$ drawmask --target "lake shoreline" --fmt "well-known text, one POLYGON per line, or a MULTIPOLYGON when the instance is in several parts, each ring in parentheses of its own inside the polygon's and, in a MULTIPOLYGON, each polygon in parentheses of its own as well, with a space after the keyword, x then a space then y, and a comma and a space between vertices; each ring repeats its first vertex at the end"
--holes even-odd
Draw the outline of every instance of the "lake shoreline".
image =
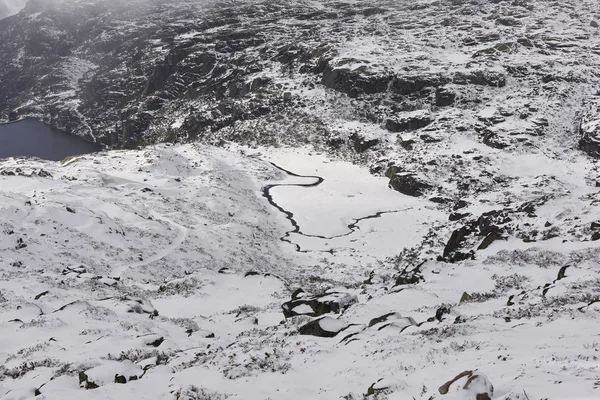
POLYGON ((4 123, 0 123, 0 158, 15 157, 36 157, 52 161, 59 161, 67 157, 98 152, 103 150, 103 146, 67 132, 56 128, 37 119, 32 117, 26 117, 15 121, 11 121, 4 123))

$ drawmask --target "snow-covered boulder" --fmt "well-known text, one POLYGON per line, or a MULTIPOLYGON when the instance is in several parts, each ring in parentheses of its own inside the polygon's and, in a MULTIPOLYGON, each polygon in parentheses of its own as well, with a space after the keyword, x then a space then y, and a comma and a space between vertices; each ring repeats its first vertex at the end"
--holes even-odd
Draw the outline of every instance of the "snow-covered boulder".
POLYGON ((93 389, 106 384, 115 383, 125 383, 132 380, 137 380, 142 376, 143 372, 140 366, 128 360, 120 362, 118 361, 108 361, 101 365, 88 370, 79 374, 79 383, 82 388, 93 389))
POLYGON ((309 335, 321 337, 334 337, 343 330, 348 327, 348 324, 340 320, 330 317, 325 317, 318 319, 314 320, 304 325, 299 328, 299 333, 302 335, 309 335))
POLYGON ((339 291, 326 292, 325 294, 316 296, 307 295, 302 291, 296 291, 290 300, 282 305, 284 316, 288 318, 298 315, 307 315, 315 317, 330 313, 339 313, 351 305, 358 302, 357 297, 350 293, 339 291))

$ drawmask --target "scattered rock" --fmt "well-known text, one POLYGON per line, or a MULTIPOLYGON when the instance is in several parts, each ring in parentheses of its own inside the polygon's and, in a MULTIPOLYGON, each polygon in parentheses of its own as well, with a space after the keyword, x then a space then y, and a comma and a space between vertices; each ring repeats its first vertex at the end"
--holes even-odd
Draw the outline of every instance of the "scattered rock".
POLYGON ((27 245, 22 238, 19 238, 17 241, 17 245, 15 247, 16 250, 19 250, 27 247, 27 245))
POLYGON ((79 381, 80 387, 82 387, 86 389, 94 389, 99 387, 97 384, 92 381, 89 380, 89 378, 85 372, 79 372, 79 381))
POLYGON ((45 291, 40 293, 34 297, 34 300, 38 300, 42 297, 49 293, 49 291, 45 291))
POLYGON ((122 361, 106 361, 101 365, 79 373, 79 377, 80 387, 88 389, 94 389, 107 384, 115 383, 124 384, 130 381, 138 380, 143 374, 142 368, 131 361, 127 360, 122 361))
POLYGON ((63 269, 62 274, 63 275, 75 274, 76 275, 84 274, 88 271, 84 265, 79 265, 77 266, 73 266, 63 269))
POLYGON ((155 347, 159 347, 164 341, 164 337, 152 334, 150 335, 142 336, 141 339, 145 345, 155 347))
POLYGON ((469 302, 467 301, 471 300, 472 296, 466 292, 463 292, 463 293, 460 299, 459 303, 469 302))

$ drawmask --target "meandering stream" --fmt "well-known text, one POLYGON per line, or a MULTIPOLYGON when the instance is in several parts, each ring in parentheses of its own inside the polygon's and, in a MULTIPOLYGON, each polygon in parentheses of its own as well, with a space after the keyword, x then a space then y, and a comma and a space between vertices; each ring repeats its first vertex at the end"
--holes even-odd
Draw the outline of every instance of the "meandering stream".
POLYGON ((294 213, 284 208, 273 199, 272 190, 279 187, 299 187, 310 188, 317 187, 325 181, 324 177, 308 175, 300 175, 292 172, 272 162, 269 162, 272 166, 293 177, 308 179, 315 179, 312 183, 293 183, 270 184, 263 187, 262 190, 263 195, 271 205, 283 213, 292 225, 293 229, 288 231, 279 239, 285 242, 292 244, 298 252, 309 252, 312 250, 303 250, 299 244, 293 242, 289 237, 293 234, 297 234, 306 237, 328 240, 349 236, 359 228, 358 224, 362 221, 370 219, 379 218, 385 214, 396 213, 409 210, 412 207, 396 210, 391 210, 381 211, 362 217, 353 219, 353 222, 347 225, 348 231, 339 235, 329 236, 303 233, 298 222, 294 217, 294 213))

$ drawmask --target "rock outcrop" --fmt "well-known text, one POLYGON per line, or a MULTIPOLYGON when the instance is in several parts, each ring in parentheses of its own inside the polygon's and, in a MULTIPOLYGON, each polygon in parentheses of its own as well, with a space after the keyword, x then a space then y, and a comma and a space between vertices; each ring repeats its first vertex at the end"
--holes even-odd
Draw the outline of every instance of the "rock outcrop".
POLYGON ((595 158, 600 158, 600 109, 599 107, 600 101, 595 100, 591 105, 586 113, 583 117, 580 125, 579 132, 580 136, 579 141, 579 147, 589 155, 595 158))

